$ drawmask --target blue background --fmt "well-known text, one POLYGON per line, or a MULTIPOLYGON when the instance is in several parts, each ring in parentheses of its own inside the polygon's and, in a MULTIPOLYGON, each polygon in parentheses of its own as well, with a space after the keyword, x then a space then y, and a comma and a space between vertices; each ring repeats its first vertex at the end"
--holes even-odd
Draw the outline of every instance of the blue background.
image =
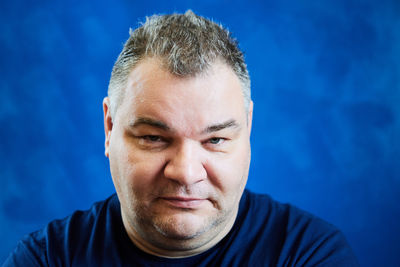
POLYGON ((102 100, 106 93, 111 68, 127 37, 129 27, 135 28, 145 16, 155 13, 183 12, 189 8, 228 27, 239 40, 246 57, 252 80, 252 92, 255 105, 252 139, 252 163, 248 188, 258 192, 268 193, 280 201, 293 203, 337 225, 345 234, 363 266, 399 266, 400 238, 400 161, 400 1, 209 1, 109 1, 4 1, 0 3, 0 230, 0 263, 24 234, 42 227, 51 219, 64 217, 76 209, 87 209, 95 201, 103 199, 113 192, 107 161, 103 154, 102 100))

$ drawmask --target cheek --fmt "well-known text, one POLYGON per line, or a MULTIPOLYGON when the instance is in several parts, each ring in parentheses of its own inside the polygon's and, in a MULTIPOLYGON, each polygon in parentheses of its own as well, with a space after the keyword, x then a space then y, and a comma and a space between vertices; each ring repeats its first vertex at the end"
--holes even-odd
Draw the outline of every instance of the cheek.
POLYGON ((250 151, 247 146, 240 146, 235 149, 233 153, 228 154, 230 155, 222 155, 213 157, 208 160, 205 166, 209 175, 209 178, 212 184, 220 190, 222 194, 227 195, 236 195, 240 193, 244 188, 245 184, 247 180, 249 164, 250 151))
POLYGON ((139 189, 148 186, 148 184, 155 183, 159 178, 163 171, 164 161, 162 157, 157 157, 156 155, 148 156, 138 153, 134 153, 134 155, 130 154, 128 158, 124 164, 124 179, 135 189, 139 189))
POLYGON ((125 195, 142 195, 151 193, 151 188, 154 188, 154 185, 162 172, 165 160, 162 156, 149 153, 144 153, 141 151, 134 149, 130 146, 121 142, 121 146, 117 146, 113 149, 110 149, 110 164, 111 172, 116 189, 125 195))

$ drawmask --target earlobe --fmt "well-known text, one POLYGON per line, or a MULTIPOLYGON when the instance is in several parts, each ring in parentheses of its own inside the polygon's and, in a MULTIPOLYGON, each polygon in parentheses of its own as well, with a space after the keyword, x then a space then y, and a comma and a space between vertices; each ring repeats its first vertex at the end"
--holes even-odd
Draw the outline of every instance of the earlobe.
POLYGON ((253 101, 250 101, 249 106, 247 117, 248 127, 248 131, 250 137, 252 125, 253 109, 254 104, 253 101))
POLYGON ((109 146, 111 135, 113 124, 112 118, 110 110, 110 102, 108 97, 105 97, 103 101, 103 106, 104 120, 105 140, 105 156, 108 157, 109 157, 109 146))

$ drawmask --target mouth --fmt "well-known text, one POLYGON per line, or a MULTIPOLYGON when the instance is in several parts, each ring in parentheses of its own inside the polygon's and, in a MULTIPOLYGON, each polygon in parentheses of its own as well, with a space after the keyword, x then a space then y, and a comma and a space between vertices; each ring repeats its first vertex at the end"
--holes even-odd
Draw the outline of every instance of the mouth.
POLYGON ((200 207, 207 199, 202 198, 182 197, 161 197, 160 199, 165 202, 169 205, 176 208, 191 209, 195 209, 200 207))

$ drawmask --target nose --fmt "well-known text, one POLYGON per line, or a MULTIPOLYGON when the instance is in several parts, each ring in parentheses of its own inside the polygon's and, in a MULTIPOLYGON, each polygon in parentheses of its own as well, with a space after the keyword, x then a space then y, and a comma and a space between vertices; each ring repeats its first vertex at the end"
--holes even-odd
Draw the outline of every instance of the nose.
POLYGON ((166 178, 173 180, 183 185, 191 185, 199 182, 207 178, 207 173, 203 165, 201 157, 201 151, 197 148, 196 144, 187 142, 178 146, 176 150, 171 151, 171 154, 167 163, 164 170, 164 174, 166 178))

